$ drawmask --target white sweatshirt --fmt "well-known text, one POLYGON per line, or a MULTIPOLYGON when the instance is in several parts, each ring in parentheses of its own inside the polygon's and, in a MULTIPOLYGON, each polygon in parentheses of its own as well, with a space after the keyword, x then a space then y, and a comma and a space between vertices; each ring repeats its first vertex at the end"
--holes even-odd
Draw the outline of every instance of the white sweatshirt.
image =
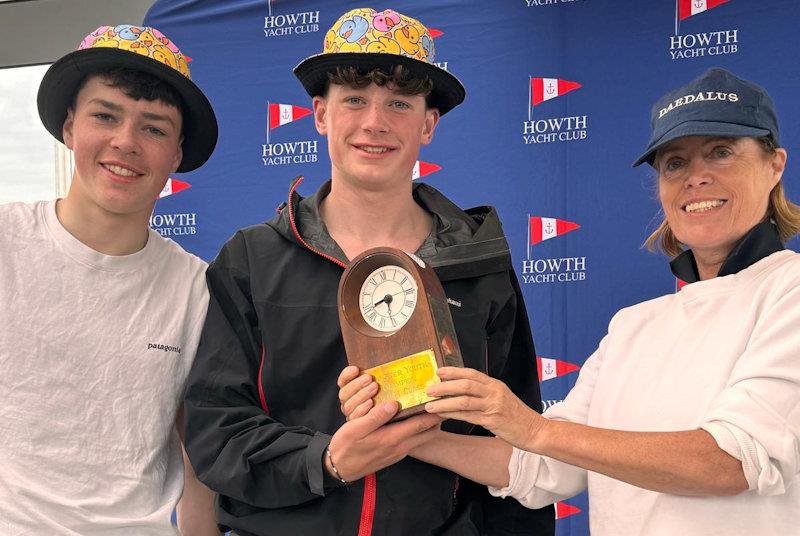
POLYGON ((702 428, 711 433, 721 448, 741 461, 750 490, 733 497, 687 497, 649 491, 545 457, 515 449, 509 464, 511 479, 508 488, 490 490, 494 495, 515 497, 527 506, 536 507, 577 494, 588 485, 592 536, 640 535, 645 536, 777 535, 800 534, 800 278, 800 254, 784 249, 735 274, 694 283, 677 292, 621 310, 612 320, 598 350, 586 361, 575 386, 563 402, 550 407, 544 416, 604 428, 631 431, 678 431, 702 428))

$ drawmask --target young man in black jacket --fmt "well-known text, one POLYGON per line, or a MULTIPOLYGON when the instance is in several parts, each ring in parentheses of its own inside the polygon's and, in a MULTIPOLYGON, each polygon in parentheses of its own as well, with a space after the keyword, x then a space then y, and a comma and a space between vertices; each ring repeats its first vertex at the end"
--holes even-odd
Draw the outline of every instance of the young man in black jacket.
MULTIPOLYGON (((347 364, 337 313, 337 287, 345 266, 361 252, 380 245, 412 252, 434 267, 445 289, 466 365, 504 380, 528 405, 541 407, 530 329, 505 238, 495 211, 490 206, 462 211, 433 188, 410 180, 421 145, 430 143, 440 117, 464 100, 464 88, 455 77, 434 65, 431 34, 420 22, 390 10, 357 9, 344 14, 326 34, 324 51, 301 62, 294 71, 312 98, 317 130, 328 139, 332 177, 312 197, 302 198, 293 183, 287 202, 274 220, 238 231, 209 268, 210 307, 186 399, 187 449, 200 479, 220 494, 219 522, 242 536, 297 535, 553 534, 553 509, 527 510, 516 502, 490 497, 485 487, 460 479, 453 473, 417 460, 407 454, 430 437, 428 430, 440 423, 429 414, 386 425, 395 409, 380 405, 363 417, 346 423, 339 406, 337 376, 347 364)), ((441 426, 455 433, 482 433, 465 423, 452 421, 441 426)))

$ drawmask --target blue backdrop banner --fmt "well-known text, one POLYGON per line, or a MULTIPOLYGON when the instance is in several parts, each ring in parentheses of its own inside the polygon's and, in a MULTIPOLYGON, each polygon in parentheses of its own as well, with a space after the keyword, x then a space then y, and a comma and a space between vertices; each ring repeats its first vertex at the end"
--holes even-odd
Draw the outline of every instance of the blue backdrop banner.
MULTIPOLYGON (((530 315, 538 356, 545 407, 562 400, 576 380, 578 370, 605 334, 610 317, 621 308, 677 289, 665 257, 642 250, 642 243, 660 220, 654 173, 647 167, 630 167, 649 139, 649 107, 659 96, 717 65, 765 86, 776 101, 789 162, 784 178, 790 198, 800 200, 795 157, 800 138, 799 75, 794 59, 800 57, 800 4, 795 0, 640 0, 636 1, 580 0, 425 1, 397 0, 389 5, 367 5, 380 11, 391 8, 419 19, 434 31, 437 64, 462 80, 468 92, 465 103, 442 118, 433 143, 424 147, 412 179, 431 183, 462 206, 494 204, 502 217, 530 315)), ((300 192, 309 196, 330 174, 326 142, 314 129, 310 99, 291 71, 304 58, 321 50, 326 31, 344 11, 365 5, 361 2, 298 0, 158 0, 144 21, 168 34, 191 59, 191 72, 218 112, 220 139, 212 159, 196 173, 175 176, 166 187, 151 219, 153 228, 209 261, 236 229, 271 218, 295 176, 306 176, 300 192)), ((557 505, 559 536, 588 535, 588 504, 583 494, 557 505)))

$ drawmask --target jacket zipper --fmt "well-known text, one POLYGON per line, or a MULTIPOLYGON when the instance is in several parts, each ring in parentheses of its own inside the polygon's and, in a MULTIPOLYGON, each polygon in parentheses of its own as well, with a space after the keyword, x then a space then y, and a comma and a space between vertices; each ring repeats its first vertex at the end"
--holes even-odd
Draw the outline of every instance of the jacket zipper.
MULTIPOLYGON (((364 476, 364 490, 358 536, 371 536, 374 518, 377 488, 376 475, 373 473, 364 476)), ((304 176, 300 176, 294 182, 290 190, 287 202, 290 224, 295 237, 306 249, 330 261, 345 269, 346 265, 337 259, 313 248, 299 235, 295 221, 294 209, 292 203, 292 196, 299 184, 304 180, 304 176)), ((264 402, 262 391, 259 392, 262 397, 262 405, 266 406, 264 402)), ((263 345, 262 347, 262 367, 263 365, 263 345)))

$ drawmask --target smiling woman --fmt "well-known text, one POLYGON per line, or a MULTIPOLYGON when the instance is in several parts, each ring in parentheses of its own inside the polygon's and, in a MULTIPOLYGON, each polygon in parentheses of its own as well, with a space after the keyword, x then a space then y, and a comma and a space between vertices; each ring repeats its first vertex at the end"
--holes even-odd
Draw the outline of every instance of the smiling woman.
POLYGON ((722 138, 698 136, 688 136, 674 140, 658 151, 654 165, 659 175, 659 195, 665 215, 665 222, 676 240, 692 248, 701 280, 717 276, 723 262, 738 241, 752 228, 767 217, 770 192, 780 180, 786 161, 786 151, 780 148, 768 154, 758 141, 751 137, 737 138, 722 138))
MULTIPOLYGON (((772 169, 761 169, 766 175, 766 179, 760 181, 756 178, 765 178, 759 171, 759 166, 755 167, 752 181, 747 181, 746 185, 753 188, 771 186, 766 198, 761 195, 757 204, 755 213, 750 220, 751 224, 745 231, 763 219, 769 218, 776 224, 781 242, 786 242, 800 231, 800 208, 786 198, 782 180, 775 181, 775 167, 779 168, 781 173, 786 161, 786 152, 776 147, 771 135, 757 138, 710 138, 705 143, 713 147, 714 156, 722 172, 733 161, 741 163, 743 157, 753 162, 764 164, 772 169), (731 143, 741 150, 735 152, 727 148, 731 143)), ((682 253, 685 245, 690 238, 684 237, 679 239, 666 218, 644 243, 652 251, 658 248, 671 257, 676 257, 682 253)), ((675 160, 672 151, 668 148, 659 152, 659 157, 654 164, 659 176, 659 193, 662 197, 666 191, 670 191, 669 183, 674 187, 675 179, 687 173, 683 161, 675 160)), ((713 209, 720 208, 728 200, 718 199, 696 206, 688 204, 683 209, 686 213, 698 214, 709 212, 717 214, 713 209)), ((747 221, 742 218, 738 218, 739 227, 747 221)))
POLYGON ((775 227, 776 239, 784 243, 800 232, 800 208, 785 197, 781 180, 788 155, 780 145, 778 122, 772 99, 761 87, 741 79, 722 69, 712 69, 696 80, 665 95, 653 107, 653 135, 645 153, 635 163, 649 162, 657 171, 659 195, 665 219, 645 242, 650 250, 659 249, 674 258, 672 266, 676 276, 685 281, 703 280, 732 273, 731 263, 726 261, 745 241, 746 236, 765 227, 775 227))

